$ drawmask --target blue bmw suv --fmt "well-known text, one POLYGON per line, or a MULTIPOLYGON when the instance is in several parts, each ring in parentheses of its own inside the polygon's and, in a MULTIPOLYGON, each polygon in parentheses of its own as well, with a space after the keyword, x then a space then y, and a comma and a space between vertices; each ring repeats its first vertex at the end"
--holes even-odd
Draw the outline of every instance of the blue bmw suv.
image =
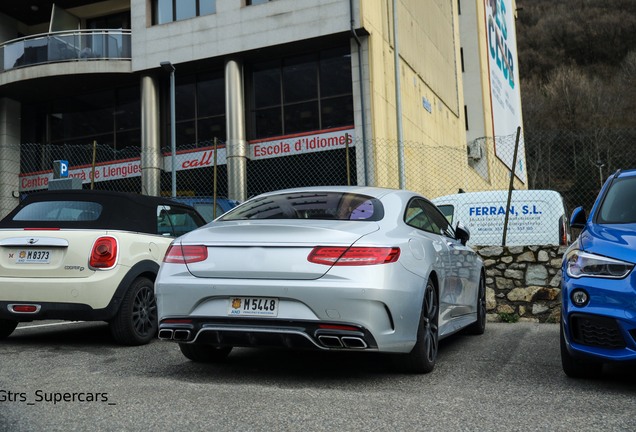
POLYGON ((582 207, 574 209, 570 222, 572 228, 582 229, 578 239, 567 249, 563 260, 562 297, 560 350, 563 370, 570 377, 597 377, 601 374, 603 364, 609 362, 636 361, 636 274, 633 270, 636 263, 636 169, 618 171, 610 176, 601 189, 588 217, 582 207))

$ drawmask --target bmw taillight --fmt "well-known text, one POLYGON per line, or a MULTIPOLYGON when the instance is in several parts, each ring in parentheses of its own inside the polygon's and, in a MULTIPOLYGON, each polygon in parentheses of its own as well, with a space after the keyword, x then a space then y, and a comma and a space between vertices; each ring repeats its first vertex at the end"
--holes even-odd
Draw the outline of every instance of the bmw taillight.
POLYGON ((184 245, 174 244, 169 247, 164 257, 163 262, 169 263, 188 264, 207 260, 208 254, 207 247, 202 245, 184 245))
POLYGON ((93 268, 106 269, 114 267, 117 261, 118 249, 117 241, 114 237, 106 236, 97 239, 94 244, 90 256, 89 265, 93 268))
POLYGON ((384 264, 395 262, 399 259, 400 249, 396 247, 335 247, 319 246, 314 248, 308 257, 308 261, 316 264, 340 266, 354 266, 384 264))

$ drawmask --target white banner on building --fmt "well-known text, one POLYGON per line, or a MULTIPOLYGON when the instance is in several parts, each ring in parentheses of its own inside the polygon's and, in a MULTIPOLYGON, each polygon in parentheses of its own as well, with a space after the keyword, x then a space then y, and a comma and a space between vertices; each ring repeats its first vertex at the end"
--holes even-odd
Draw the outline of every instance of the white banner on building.
MULTIPOLYGON (((306 135, 300 135, 267 141, 258 141, 250 143, 249 157, 254 160, 332 150, 342 149, 353 142, 352 135, 353 129, 343 129, 329 132, 306 135)), ((176 157, 176 170, 178 171, 210 167, 225 165, 227 161, 227 154, 225 146, 218 146, 215 161, 214 148, 207 147, 202 149, 179 152, 176 157)), ((141 164, 140 159, 130 159, 123 161, 114 161, 110 163, 102 163, 95 166, 94 177, 94 182, 132 178, 141 176, 141 164)), ((47 189, 49 181, 53 178, 52 171, 20 174, 20 191, 24 192, 34 190, 47 189)), ((91 183, 93 168, 89 165, 79 167, 70 167, 68 177, 80 178, 83 183, 91 183)), ((164 171, 172 172, 172 157, 168 155, 163 158, 164 171)))
POLYGON ((284 139, 267 140, 252 142, 250 148, 250 159, 255 160, 294 155, 331 150, 343 149, 352 144, 353 140, 353 129, 345 129, 328 132, 308 135, 298 135, 282 138, 284 139))
MULTIPOLYGON (((141 176, 141 168, 140 159, 132 159, 124 161, 117 161, 112 163, 96 165, 94 173, 95 182, 129 178, 141 176)), ((25 191, 47 189, 49 181, 53 178, 53 173, 50 171, 30 174, 25 174, 20 176, 20 191, 25 191)), ((68 178, 80 178, 83 183, 90 183, 93 176, 93 170, 91 166, 83 166, 69 169, 68 178)))
MULTIPOLYGON (((214 167, 215 163, 218 166, 226 164, 226 150, 225 146, 220 146, 217 148, 216 161, 214 154, 215 153, 214 148, 207 148, 200 150, 194 150, 185 152, 177 153, 176 160, 176 171, 186 170, 210 167, 214 167)), ((168 172, 172 172, 172 157, 169 155, 164 156, 164 171, 168 172)))
MULTIPOLYGON (((522 114, 515 23, 515 13, 512 0, 485 0, 486 24, 489 58, 490 87, 492 106, 493 127, 495 138, 495 154, 508 168, 512 168, 515 140, 510 136, 515 136, 518 127, 522 126, 522 114)), ((527 178, 524 141, 521 133, 519 144, 515 173, 517 177, 525 183, 527 178)))

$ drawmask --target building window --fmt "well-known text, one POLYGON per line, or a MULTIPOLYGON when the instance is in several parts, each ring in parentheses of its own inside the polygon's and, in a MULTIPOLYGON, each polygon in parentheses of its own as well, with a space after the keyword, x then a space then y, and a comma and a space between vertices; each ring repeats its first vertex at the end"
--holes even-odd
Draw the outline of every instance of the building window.
POLYGON ((153 0, 153 24, 162 24, 216 13, 216 0, 153 0))
POLYGON ((273 0, 246 0, 246 5, 248 6, 253 5, 257 5, 266 3, 273 0))
POLYGON ((226 140, 225 96, 225 82, 223 73, 220 71, 182 77, 177 76, 175 105, 176 123, 176 144, 181 149, 198 147, 211 145, 216 138, 222 142, 226 140))
POLYGON ((318 53, 274 60, 253 65, 251 79, 251 124, 250 131, 251 139, 256 139, 354 125, 350 52, 348 48, 338 48, 318 53))
POLYGON ((98 149, 95 155, 97 162, 126 159, 138 157, 141 149, 141 106, 138 85, 101 91, 95 93, 71 95, 66 97, 32 105, 25 104, 22 108, 22 132, 23 142, 38 143, 23 149, 21 173, 50 169, 49 160, 68 159, 72 166, 85 165, 92 163, 92 150, 94 142, 98 149), (73 149, 68 146, 80 146, 73 149))

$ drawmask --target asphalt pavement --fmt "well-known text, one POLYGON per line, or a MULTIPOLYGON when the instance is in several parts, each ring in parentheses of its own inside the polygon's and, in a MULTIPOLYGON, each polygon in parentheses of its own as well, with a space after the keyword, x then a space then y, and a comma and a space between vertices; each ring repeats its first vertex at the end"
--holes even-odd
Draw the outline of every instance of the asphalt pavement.
POLYGON ((235 349, 223 365, 196 364, 187 360, 173 343, 157 341, 142 347, 122 347, 113 343, 105 323, 63 323, 49 322, 22 324, 11 337, 0 343, 0 431, 375 431, 636 431, 636 370, 633 366, 609 367, 601 380, 572 380, 561 371, 557 324, 489 323, 483 336, 456 335, 441 342, 437 367, 428 375, 408 375, 392 372, 389 359, 379 354, 294 352, 278 350, 235 349))

